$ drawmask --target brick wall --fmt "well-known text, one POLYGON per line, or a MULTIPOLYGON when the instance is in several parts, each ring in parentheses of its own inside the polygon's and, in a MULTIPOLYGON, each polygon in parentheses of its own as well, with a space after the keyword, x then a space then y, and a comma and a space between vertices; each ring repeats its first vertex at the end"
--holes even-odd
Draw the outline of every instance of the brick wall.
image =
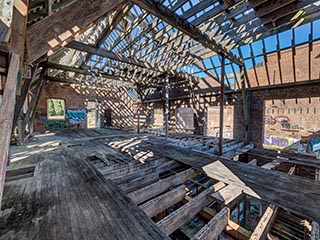
POLYGON ((256 72, 258 79, 256 78, 255 73, 253 68, 247 70, 249 80, 250 80, 251 87, 263 86, 267 86, 270 84, 275 84, 290 83, 294 82, 293 65, 293 55, 294 57, 295 66, 296 72, 296 80, 297 82, 301 81, 319 79, 320 77, 320 41, 318 41, 309 46, 309 44, 302 45, 295 48, 295 56, 291 48, 290 49, 282 50, 279 54, 279 58, 277 53, 267 54, 267 62, 264 61, 256 67, 256 72), (310 56, 310 79, 309 76, 309 48, 311 49, 310 56), (278 60, 279 59, 280 63, 282 82, 281 81, 278 60), (267 73, 265 65, 267 66, 269 77, 269 82, 267 73))
POLYGON ((292 87, 273 89, 251 91, 250 127, 249 139, 259 147, 262 147, 263 143, 263 135, 265 131, 269 134, 272 133, 277 133, 281 137, 290 137, 291 134, 293 138, 299 138, 307 134, 311 134, 312 131, 316 131, 318 125, 318 131, 320 126, 318 119, 319 110, 320 84, 309 82, 311 84, 292 87), (307 131, 300 130, 299 132, 291 131, 281 131, 282 126, 280 124, 276 126, 269 124, 265 125, 266 120, 265 111, 268 113, 268 108, 270 113, 274 117, 282 115, 288 117, 293 125, 299 125, 307 131), (270 110, 272 106, 276 106, 277 110, 272 113, 272 110, 270 110), (275 100, 273 105, 271 100, 275 100), (296 108, 296 113, 294 113, 294 108, 296 108))
MULTIPOLYGON (((36 111, 34 123, 34 131, 38 131, 42 132, 46 130, 52 130, 50 129, 45 129, 53 122, 47 119, 47 99, 52 98, 61 99, 65 99, 65 106, 66 110, 78 110, 82 109, 87 110, 88 101, 96 101, 99 105, 99 111, 101 119, 101 125, 103 126, 107 117, 108 111, 111 112, 111 122, 113 126, 128 128, 134 127, 134 119, 135 111, 133 102, 127 94, 127 93, 116 90, 111 90, 95 88, 82 87, 79 85, 69 85, 57 83, 48 83, 45 87, 41 95, 36 111)), ((76 127, 85 128, 86 126, 86 120, 82 123, 78 125, 74 125, 67 119, 64 121, 60 122, 57 127, 78 128, 76 127)))

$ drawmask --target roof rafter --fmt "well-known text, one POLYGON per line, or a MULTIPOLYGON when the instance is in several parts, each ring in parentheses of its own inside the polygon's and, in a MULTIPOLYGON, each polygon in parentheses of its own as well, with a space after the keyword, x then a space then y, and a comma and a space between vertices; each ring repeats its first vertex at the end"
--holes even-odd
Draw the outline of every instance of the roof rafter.
POLYGON ((134 0, 132 1, 142 8, 170 24, 199 42, 208 48, 215 52, 223 54, 231 61, 241 66, 243 65, 243 62, 236 56, 229 51, 224 48, 218 43, 214 40, 209 38, 206 34, 202 33, 199 29, 194 26, 180 16, 170 10, 162 5, 158 4, 152 0, 134 0))
POLYGON ((50 55, 60 48, 68 42, 74 39, 75 35, 87 29, 89 25, 100 18, 123 4, 127 0, 89 0, 85 1, 81 0, 76 0, 65 7, 60 9, 59 11, 47 17, 28 28, 27 31, 26 43, 27 47, 27 58, 26 62, 30 64, 45 55, 50 55), (48 31, 49 28, 52 31, 48 31))
MULTIPOLYGON (((121 8, 122 9, 117 10, 112 20, 108 24, 107 26, 99 36, 95 44, 96 47, 101 47, 104 42, 107 38, 111 32, 112 30, 116 28, 118 24, 123 18, 130 10, 133 4, 129 3, 125 5, 121 8)), ((92 54, 88 53, 85 58, 83 62, 80 66, 83 66, 89 61, 92 56, 92 54)))

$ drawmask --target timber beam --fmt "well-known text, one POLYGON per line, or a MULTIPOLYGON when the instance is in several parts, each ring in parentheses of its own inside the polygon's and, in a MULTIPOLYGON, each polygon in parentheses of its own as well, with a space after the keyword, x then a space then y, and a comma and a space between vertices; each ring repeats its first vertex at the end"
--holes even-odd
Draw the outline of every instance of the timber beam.
POLYGON ((187 170, 179 173, 169 177, 162 179, 157 182, 153 184, 137 190, 128 194, 129 197, 137 204, 139 204, 170 189, 170 187, 172 187, 181 184, 189 179, 194 177, 198 175, 200 173, 192 169, 187 170))
POLYGON ((74 49, 76 50, 89 53, 89 54, 111 59, 117 61, 122 62, 136 66, 147 69, 160 72, 160 73, 164 73, 168 71, 172 74, 174 72, 167 68, 163 67, 158 67, 152 64, 151 64, 123 56, 107 50, 83 43, 75 41, 72 41, 65 46, 68 48, 74 49))
POLYGON ((221 182, 218 182, 209 188, 200 193, 200 194, 184 205, 157 223, 158 226, 168 235, 169 235, 184 224, 194 216, 198 213, 214 199, 211 196, 211 194, 219 190, 225 186, 225 184, 221 182))
POLYGON ((15 105, 17 85, 17 81, 19 69, 20 59, 20 55, 14 53, 11 55, 10 62, 8 72, 3 94, 3 99, 0 108, 0 158, 1 162, 0 163, 1 176, 0 177, 0 203, 1 203, 4 185, 5 176, 7 163, 9 156, 9 151, 12 128, 13 120, 15 105))
POLYGON ((278 207, 272 204, 270 204, 267 208, 257 225, 255 229, 250 238, 250 240, 255 240, 266 239, 267 235, 269 232, 271 228, 278 211, 278 207))
POLYGON ((227 205, 239 197, 242 193, 242 188, 237 185, 231 184, 226 187, 222 189, 217 192, 212 194, 212 198, 213 197, 220 203, 224 205, 227 205))
POLYGON ((159 196, 159 197, 153 199, 140 206, 141 209, 150 217, 156 216, 159 213, 167 209, 173 205, 183 200, 185 196, 186 192, 186 187, 185 185, 181 185, 164 194, 159 196))
POLYGON ((154 144, 150 150, 163 156, 186 164, 204 173, 209 177, 230 184, 236 184, 245 191, 243 192, 259 199, 263 199, 271 203, 310 218, 315 221, 320 221, 320 211, 317 205, 320 194, 320 183, 306 179, 302 179, 299 177, 276 171, 273 171, 235 161, 231 161, 225 158, 206 154, 172 146, 168 144, 154 144), (308 202, 308 204, 301 205, 301 202, 308 202))
POLYGON ((230 217, 230 209, 226 207, 224 207, 219 213, 210 220, 208 224, 207 224, 196 233, 192 240, 196 240, 215 239, 220 235, 227 226, 228 225, 228 221, 230 217))
MULTIPOLYGON (((117 25, 121 20, 130 10, 133 4, 129 3, 125 5, 120 9, 118 10, 117 11, 112 19, 108 24, 101 34, 99 36, 95 43, 96 48, 97 47, 101 47, 104 42, 112 31, 113 30, 115 29, 117 25)), ((92 53, 88 53, 85 58, 81 65, 82 66, 83 66, 89 61, 93 54, 92 53)))
POLYGON ((310 240, 319 240, 320 238, 320 230, 319 223, 318 223, 314 221, 313 221, 311 225, 311 229, 310 240))
POLYGON ((27 45, 27 58, 26 60, 27 64, 34 62, 45 55, 49 56, 67 43, 74 39, 75 35, 85 31, 91 24, 112 11, 126 2, 125 0, 89 0, 85 1, 81 0, 77 0, 72 2, 68 5, 33 25, 27 29, 27 37, 26 41, 27 45))
POLYGON ((240 59, 225 48, 224 48, 218 43, 213 39, 212 39, 207 35, 203 33, 196 27, 190 23, 185 19, 164 6, 155 2, 154 0, 131 0, 136 4, 142 8, 171 25, 200 43, 205 47, 208 48, 217 53, 223 54, 226 57, 232 62, 240 66, 244 65, 241 59, 240 59))

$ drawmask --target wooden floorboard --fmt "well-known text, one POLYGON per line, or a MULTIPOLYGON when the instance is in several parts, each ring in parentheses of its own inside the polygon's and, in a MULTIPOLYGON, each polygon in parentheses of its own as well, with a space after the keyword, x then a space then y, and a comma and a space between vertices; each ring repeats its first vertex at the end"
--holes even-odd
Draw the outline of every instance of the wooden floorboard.
POLYGON ((207 154, 195 152, 165 144, 152 143, 151 138, 147 147, 155 153, 188 165, 207 174, 211 178, 230 184, 237 184, 244 189, 244 192, 256 197, 260 198, 277 205, 310 218, 316 221, 320 221, 320 183, 311 180, 289 175, 284 173, 263 169, 257 166, 250 166, 246 164, 207 154))
MULTIPOLYGON (((85 149, 81 152, 82 145, 73 148, 62 147, 30 157, 37 158, 35 171, 33 177, 12 181, 5 184, 4 198, 0 218, 0 240, 17 239, 21 240, 28 239, 116 239, 122 240, 130 239, 169 239, 150 218, 124 194, 115 184, 97 175, 93 168, 83 157, 85 149)), ((89 134, 84 132, 83 137, 89 134)), ((93 136, 97 135, 88 133, 93 136)))

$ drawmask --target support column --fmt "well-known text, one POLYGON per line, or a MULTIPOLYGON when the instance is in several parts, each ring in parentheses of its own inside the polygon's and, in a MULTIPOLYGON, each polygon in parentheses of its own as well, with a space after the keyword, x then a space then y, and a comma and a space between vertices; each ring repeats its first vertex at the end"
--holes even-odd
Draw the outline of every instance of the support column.
POLYGON ((248 120, 249 116, 248 107, 247 96, 247 92, 245 84, 245 77, 244 66, 242 66, 240 67, 241 85, 242 89, 242 93, 243 109, 244 113, 245 131, 245 138, 244 136, 245 143, 248 143, 248 135, 249 127, 248 120))
POLYGON ((0 107, 0 162, 0 173, 1 171, 0 180, 0 201, 1 203, 4 183, 6 172, 6 168, 9 156, 9 151, 13 119, 14 111, 17 86, 18 75, 19 71, 20 57, 18 54, 12 53, 11 57, 7 76, 3 95, 3 99, 2 104, 0 107))
POLYGON ((169 75, 166 75, 165 83, 164 85, 165 101, 165 132, 166 140, 168 140, 169 124, 169 75))
POLYGON ((221 56, 221 76, 220 83, 221 81, 220 90, 220 114, 219 133, 219 151, 218 153, 220 157, 223 153, 223 129, 224 111, 224 94, 225 88, 224 84, 225 72, 225 57, 222 53, 221 56))

